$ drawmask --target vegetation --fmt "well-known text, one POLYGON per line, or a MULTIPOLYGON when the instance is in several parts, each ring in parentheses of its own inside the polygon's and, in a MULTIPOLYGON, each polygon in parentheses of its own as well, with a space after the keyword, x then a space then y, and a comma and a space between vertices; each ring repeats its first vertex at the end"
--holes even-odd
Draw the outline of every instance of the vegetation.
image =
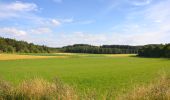
POLYGON ((76 53, 85 53, 100 54, 135 54, 139 51, 137 50, 142 46, 136 46, 120 45, 107 45, 99 46, 95 46, 84 44, 74 44, 76 45, 68 46, 63 47, 63 51, 65 52, 76 53))
POLYGON ((82 93, 87 87, 90 91, 94 90, 99 94, 103 95, 107 93, 107 91, 119 92, 123 88, 127 89, 133 86, 142 82, 145 83, 149 82, 151 80, 157 76, 157 72, 161 70, 165 70, 169 75, 170 71, 170 61, 167 59, 159 58, 145 58, 131 57, 131 55, 124 55, 120 56, 120 54, 118 55, 104 54, 50 54, 49 52, 48 56, 54 56, 54 57, 59 55, 68 56, 64 58, 57 58, 35 59, 9 60, 0 61, 0 77, 5 80, 9 81, 15 84, 16 85, 20 83, 22 81, 26 79, 27 80, 37 77, 45 79, 49 81, 55 79, 53 78, 57 77, 62 80, 65 84, 67 84, 72 87, 76 87, 76 91, 80 93, 82 93))
POLYGON ((170 100, 170 80, 168 76, 167 78, 167 76, 163 74, 159 79, 155 80, 149 84, 135 86, 131 91, 125 94, 121 94, 120 96, 116 97, 116 100, 170 100))
POLYGON ((0 100, 77 100, 77 96, 75 94, 73 89, 68 86, 63 84, 57 79, 53 82, 49 82, 45 80, 36 78, 31 80, 26 80, 22 82, 17 86, 12 85, 9 83, 4 81, 0 81, 0 100))
POLYGON ((55 81, 50 82, 46 80, 37 78, 22 81, 19 85, 12 85, 8 82, 0 80, 0 100, 169 100, 170 96, 170 80, 167 76, 163 74, 160 78, 158 78, 151 83, 142 85, 133 86, 133 89, 128 89, 127 92, 114 94, 114 92, 107 92, 105 95, 99 96, 96 91, 93 91, 91 90, 87 92, 81 93, 79 93, 76 89, 69 86, 63 83, 58 79, 53 80, 55 81))
POLYGON ((13 39, 5 38, 0 37, 0 54, 1 52, 8 53, 43 53, 58 52, 75 53, 83 53, 100 54, 138 54, 138 56, 145 57, 163 57, 170 58, 170 44, 164 44, 166 45, 160 44, 155 44, 142 46, 138 46, 120 45, 110 45, 94 46, 86 44, 77 44, 69 46, 67 46, 60 48, 53 48, 45 46, 36 45, 32 43, 28 43, 24 41, 17 41, 13 39))
POLYGON ((47 55, 43 54, 39 54, 35 55, 36 54, 33 55, 29 54, 25 55, 27 54, 24 55, 18 54, 0 54, 0 60, 16 60, 29 59, 38 59, 51 58, 66 58, 67 56, 58 55, 54 56, 49 56, 46 54, 47 55))
POLYGON ((169 100, 170 96, 170 81, 167 77, 163 77, 159 80, 150 84, 149 85, 147 83, 157 76, 157 72, 164 70, 170 76, 170 60, 163 57, 170 58, 170 44, 160 44, 141 46, 112 45, 94 46, 83 44, 78 44, 70 46, 66 46, 62 48, 51 48, 49 47, 36 45, 22 41, 17 41, 13 39, 4 38, 0 38, 0 52, 9 53, 20 53, 18 54, 0 54, 0 77, 10 82, 0 81, 0 100, 16 100, 20 99, 25 100, 78 100, 82 99, 89 100, 93 99, 93 100, 101 98, 104 100, 110 99, 123 100, 169 100), (59 50, 65 52, 71 52, 69 53, 49 53, 58 51, 59 50), (140 85, 132 89, 135 84, 140 85), (137 52, 140 57, 134 56, 137 52), (141 82, 145 84, 146 83, 147 85, 142 85, 141 86, 141 82), (83 53, 92 53, 90 54, 81 54, 83 53), (152 57, 150 58, 141 58, 143 57, 152 57), (58 80, 58 78, 62 80, 62 82, 58 80), (121 94, 122 90, 125 93, 121 94), (39 78, 35 78, 33 77, 41 77, 39 78), (55 78, 52 82, 51 80, 55 78), (127 91, 132 90, 129 92, 127 91))
POLYGON ((163 57, 170 58, 170 44, 164 44, 166 45, 160 44, 161 45, 156 44, 154 45, 147 45, 141 48, 139 51, 138 55, 142 57, 163 57))
POLYGON ((14 39, 4 38, 0 37, 0 52, 9 53, 42 53, 59 52, 76 53, 84 53, 101 54, 137 54, 140 47, 142 46, 136 46, 120 45, 111 45, 95 46, 84 44, 77 44, 70 46, 66 46, 62 48, 53 48, 45 46, 36 45, 32 43, 28 43, 24 41, 17 41, 14 39))
POLYGON ((44 53, 55 52, 58 50, 55 48, 51 48, 46 46, 42 46, 36 45, 32 43, 28 43, 24 41, 17 41, 13 39, 5 38, 0 37, 0 52, 11 53, 44 53))

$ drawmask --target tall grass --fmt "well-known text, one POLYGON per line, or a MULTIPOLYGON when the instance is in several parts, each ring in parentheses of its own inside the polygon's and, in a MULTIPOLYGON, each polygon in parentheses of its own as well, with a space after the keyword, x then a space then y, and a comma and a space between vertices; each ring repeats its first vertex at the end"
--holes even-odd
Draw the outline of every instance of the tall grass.
POLYGON ((114 94, 111 92, 109 92, 102 96, 98 96, 96 90, 87 90, 86 92, 82 93, 77 92, 76 89, 62 83, 60 80, 56 79, 52 82, 49 82, 43 79, 35 78, 36 79, 26 80, 24 81, 19 84, 20 85, 14 86, 9 83, 4 81, 0 81, 0 100, 114 100, 112 99, 119 100, 170 100, 170 80, 164 73, 160 78, 154 81, 149 84, 135 86, 133 89, 128 92, 123 94, 118 94, 115 98, 115 94, 114 94))
POLYGON ((125 94, 121 94, 115 98, 118 100, 170 100, 170 78, 168 78, 166 74, 162 74, 161 77, 156 80, 155 80, 149 84, 145 85, 147 84, 143 85, 135 86, 131 91, 125 94))
POLYGON ((70 87, 66 85, 63 85, 60 81, 56 80, 53 82, 51 82, 51 83, 45 80, 36 78, 31 80, 26 80, 21 83, 17 86, 15 86, 15 87, 4 81, 1 81, 0 84, 0 100, 77 100, 77 96, 74 90, 70 87))

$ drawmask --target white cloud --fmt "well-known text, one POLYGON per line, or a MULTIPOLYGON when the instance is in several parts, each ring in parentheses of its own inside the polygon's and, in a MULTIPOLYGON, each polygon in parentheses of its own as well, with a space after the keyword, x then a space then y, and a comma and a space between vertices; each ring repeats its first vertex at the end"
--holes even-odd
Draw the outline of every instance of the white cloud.
POLYGON ((28 3, 16 2, 12 2, 14 3, 5 4, 1 4, 1 9, 7 10, 8 12, 8 10, 13 11, 36 11, 37 9, 37 5, 33 3, 28 3))
POLYGON ((87 20, 78 22, 80 24, 89 24, 94 23, 94 20, 87 20))
POLYGON ((11 3, 1 3, 0 6, 0 18, 7 18, 14 17, 18 17, 24 13, 33 11, 37 11, 38 9, 37 5, 33 3, 29 3, 17 2, 13 2, 11 3))
POLYGON ((46 24, 50 26, 50 25, 55 26, 60 26, 61 24, 72 23, 73 23, 74 19, 73 21, 73 18, 68 18, 70 19, 52 19, 46 20, 46 24))
POLYGON ((61 25, 61 22, 59 20, 53 19, 52 18, 51 23, 52 25, 57 26, 61 25))
POLYGON ((169 23, 170 11, 170 5, 169 7, 170 0, 166 0, 166 1, 161 2, 158 4, 152 6, 147 9, 144 13, 145 17, 148 18, 148 19, 153 21, 154 22, 166 23, 167 25, 167 20, 169 23))
POLYGON ((27 34, 27 32, 23 30, 18 29, 13 27, 3 27, 5 28, 0 28, 0 34, 9 34, 18 36, 22 36, 27 34))
POLYGON ((137 6, 141 6, 151 4, 151 2, 154 0, 129 0, 129 4, 130 3, 133 5, 137 6))
POLYGON ((46 39, 47 41, 46 40, 46 45, 48 45, 54 47, 61 47, 63 46, 75 44, 82 43, 88 44, 101 45, 102 41, 104 43, 105 40, 106 42, 106 38, 104 34, 93 34, 81 32, 74 32, 70 34, 63 33, 59 34, 56 36, 50 39, 46 39))
MULTIPOLYGON (((39 10, 38 6, 34 3, 20 2, 13 2, 9 3, 0 3, 0 20, 8 19, 21 18, 23 20, 24 18, 24 21, 28 21, 28 19, 30 23, 31 21, 34 25, 43 26, 57 26, 61 25, 61 21, 57 20, 58 19, 46 18, 42 17, 37 15, 36 14, 35 12, 39 10)), ((67 19, 63 21, 67 22, 71 22, 73 20, 69 19, 67 19)))
POLYGON ((72 18, 68 18, 70 19, 62 19, 61 21, 65 23, 71 23, 75 20, 72 18))
POLYGON ((170 0, 166 0, 164 1, 163 1, 150 7, 143 12, 144 18, 147 19, 145 20, 150 22, 153 23, 147 26, 147 27, 151 29, 155 32, 159 32, 161 34, 170 34, 170 33, 168 33, 170 30, 170 19, 169 21, 170 15, 170 5, 169 7, 170 0))
MULTIPOLYGON (((117 43, 122 44, 137 45, 153 44, 158 44, 163 42, 162 40, 165 38, 166 34, 164 34, 157 32, 159 33, 153 32, 154 33, 149 32, 147 33, 137 34, 133 33, 135 34, 131 34, 127 35, 129 34, 121 35, 115 34, 112 36, 116 37, 115 40, 120 40, 118 41, 117 42, 117 43), (153 38, 155 39, 152 39, 153 38)), ((164 40, 164 42, 168 42, 168 40, 164 40)))
POLYGON ((121 34, 117 33, 107 34, 102 33, 100 34, 96 34, 80 32, 73 32, 75 33, 67 34, 63 33, 58 35, 58 36, 51 38, 46 39, 46 40, 45 44, 52 47, 60 47, 68 45, 79 44, 87 44, 96 45, 98 46, 106 44, 111 45, 115 44, 128 45, 140 45, 149 44, 160 43, 165 37, 166 36, 159 33, 154 33, 136 34, 121 34), (156 34, 157 36, 156 38, 155 36, 156 34), (153 38, 154 37, 154 39, 150 39, 153 38))
POLYGON ((44 27, 40 28, 38 28, 30 30, 30 33, 37 34, 45 34, 43 33, 47 34, 52 32, 52 30, 48 28, 44 27))
MULTIPOLYGON (((141 45, 145 44, 156 43, 168 43, 170 42, 169 37, 170 39, 170 19, 169 21, 170 15, 170 10, 169 3, 170 5, 170 0, 164 0, 157 3, 151 4, 153 5, 148 6, 141 10, 137 10, 133 11, 127 15, 127 18, 125 22, 119 25, 115 26, 114 25, 113 31, 117 32, 117 34, 114 34, 114 36, 122 38, 119 43, 121 43, 120 44, 124 42, 127 44, 141 45)), ((108 41, 110 41, 109 39, 108 41)))

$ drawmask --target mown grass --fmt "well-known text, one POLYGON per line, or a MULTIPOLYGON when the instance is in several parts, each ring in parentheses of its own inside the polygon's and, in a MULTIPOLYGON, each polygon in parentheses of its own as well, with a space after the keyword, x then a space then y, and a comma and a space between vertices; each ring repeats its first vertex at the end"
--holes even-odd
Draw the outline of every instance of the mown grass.
POLYGON ((163 70, 168 74, 170 74, 170 60, 166 59, 158 58, 144 58, 132 57, 128 55, 120 56, 97 55, 93 54, 92 55, 88 54, 74 54, 72 55, 67 55, 70 57, 62 58, 34 59, 27 59, 23 60, 23 59, 16 60, 0 61, 0 77, 15 84, 16 85, 20 83, 21 81, 26 80, 24 79, 29 80, 30 78, 39 77, 49 81, 50 82, 56 77, 62 80, 62 81, 70 86, 75 88, 78 93, 82 92, 83 91, 87 91, 88 88, 90 92, 92 90, 93 90, 99 94, 106 95, 104 94, 109 94, 110 92, 114 92, 111 94, 116 94, 116 92, 120 92, 132 88, 135 84, 146 83, 150 82, 153 78, 157 77, 157 72, 163 70))

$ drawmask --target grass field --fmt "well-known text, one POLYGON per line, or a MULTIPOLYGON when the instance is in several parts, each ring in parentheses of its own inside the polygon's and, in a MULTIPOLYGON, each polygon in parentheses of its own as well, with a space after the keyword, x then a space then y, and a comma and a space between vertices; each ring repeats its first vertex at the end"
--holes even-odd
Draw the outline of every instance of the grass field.
MULTIPOLYGON (((132 55, 108 55, 100 54, 102 55, 88 54, 64 54, 29 54, 30 58, 24 59, 17 59, 18 55, 20 57, 21 55, 0 54, 0 76, 2 79, 10 81, 16 84, 25 79, 36 78, 34 77, 42 78, 46 79, 50 81, 54 79, 54 78, 58 78, 65 83, 75 87, 81 91, 85 89, 96 89, 98 93, 103 93, 106 91, 111 91, 115 92, 120 91, 124 89, 130 88, 137 84, 147 83, 156 78, 157 75, 163 71, 170 75, 170 60, 161 58, 139 58, 132 55), (16 60, 12 59, 11 61, 11 56, 15 56, 16 60), (49 57, 45 59, 40 59, 42 57, 49 57), (4 55, 6 58, 6 60, 3 60, 4 55), (38 56, 40 58, 32 59, 38 56)), ((25 56, 27 55, 22 55, 25 56)))

